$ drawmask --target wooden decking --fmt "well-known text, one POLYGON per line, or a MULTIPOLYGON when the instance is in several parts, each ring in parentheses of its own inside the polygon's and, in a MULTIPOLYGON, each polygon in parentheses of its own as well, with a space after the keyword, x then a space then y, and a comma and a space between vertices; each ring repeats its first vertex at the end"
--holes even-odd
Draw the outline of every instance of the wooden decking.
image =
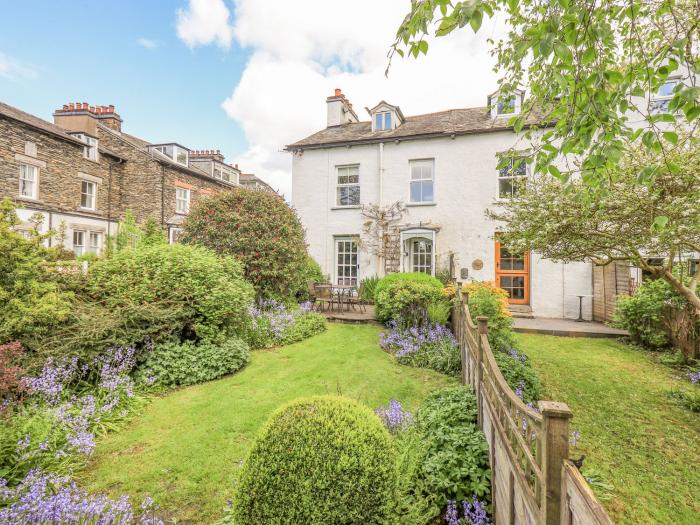
POLYGON ((322 313, 330 320, 339 322, 354 323, 376 323, 375 314, 375 309, 374 305, 366 305, 365 307, 366 311, 364 313, 359 307, 351 308, 349 311, 344 309, 342 311, 335 309, 331 311, 323 309, 322 313))

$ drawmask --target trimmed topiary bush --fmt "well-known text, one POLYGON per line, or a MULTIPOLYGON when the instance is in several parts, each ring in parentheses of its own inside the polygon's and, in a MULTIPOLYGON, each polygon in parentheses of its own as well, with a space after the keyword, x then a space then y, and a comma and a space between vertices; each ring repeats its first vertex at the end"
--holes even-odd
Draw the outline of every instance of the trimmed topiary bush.
POLYGON ((193 207, 182 226, 184 230, 180 239, 182 243, 202 245, 222 255, 232 255, 244 263, 246 277, 253 285, 258 295, 265 297, 292 297, 298 290, 302 279, 309 267, 303 229, 296 212, 278 196, 270 193, 241 188, 236 188, 205 199, 193 207))
POLYGON ((224 375, 232 373, 242 368, 248 363, 250 356, 249 348, 246 342, 233 336, 217 344, 209 341, 203 341, 198 344, 188 341, 181 343, 171 342, 155 345, 153 349, 146 353, 145 361, 139 366, 138 376, 142 383, 166 386, 190 385, 216 379, 224 375))
POLYGON ((333 523, 358 524, 392 524, 396 498, 396 459, 390 435, 376 415, 368 408, 357 402, 341 397, 323 396, 296 400, 278 410, 270 419, 257 438, 243 466, 234 499, 234 523, 242 525, 264 524, 269 525, 303 524, 308 525, 325 525, 333 523))
POLYGON ((375 302, 377 318, 383 322, 402 319, 413 318, 408 320, 408 324, 418 324, 419 318, 427 318, 427 309, 429 305, 444 301, 443 288, 442 283, 437 279, 427 274, 418 272, 414 273, 396 273, 385 276, 377 284, 375 290, 375 302))

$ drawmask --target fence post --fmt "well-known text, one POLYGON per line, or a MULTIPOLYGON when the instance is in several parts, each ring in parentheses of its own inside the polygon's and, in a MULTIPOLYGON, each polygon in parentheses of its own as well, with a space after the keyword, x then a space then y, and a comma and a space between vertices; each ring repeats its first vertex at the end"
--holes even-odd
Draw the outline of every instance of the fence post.
POLYGON ((565 403, 550 401, 539 401, 538 406, 543 417, 542 454, 542 470, 544 477, 544 486, 545 492, 542 505, 543 523, 547 525, 559 525, 560 521, 562 490, 562 468, 564 460, 568 459, 569 453, 569 421, 573 414, 565 403))
POLYGON ((488 336, 488 318, 485 316, 477 316, 477 325, 478 331, 477 338, 478 342, 477 349, 476 377, 475 384, 475 389, 477 397, 478 418, 479 426, 483 428, 482 395, 482 390, 481 386, 482 380, 483 346, 483 338, 488 336))

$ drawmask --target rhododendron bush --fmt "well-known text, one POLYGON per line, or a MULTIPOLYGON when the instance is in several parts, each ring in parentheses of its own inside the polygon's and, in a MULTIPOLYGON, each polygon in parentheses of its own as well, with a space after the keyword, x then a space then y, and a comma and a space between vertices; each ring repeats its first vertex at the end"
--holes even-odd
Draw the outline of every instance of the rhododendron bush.
POLYGON ((184 231, 180 239, 184 243, 202 245, 222 255, 232 255, 245 264, 245 277, 254 285, 258 295, 265 297, 290 297, 298 292, 300 278, 307 270, 307 256, 303 228, 295 211, 287 205, 281 197, 265 191, 237 188, 205 199, 193 207, 183 225, 184 231))

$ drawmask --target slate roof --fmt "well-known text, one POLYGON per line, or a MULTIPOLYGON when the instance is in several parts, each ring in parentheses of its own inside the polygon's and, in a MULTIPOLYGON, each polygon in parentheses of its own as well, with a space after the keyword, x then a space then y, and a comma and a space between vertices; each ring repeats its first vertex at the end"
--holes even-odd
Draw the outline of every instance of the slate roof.
MULTIPOLYGON (((371 121, 351 123, 326 128, 286 147, 288 151, 300 149, 357 143, 379 142, 390 140, 409 139, 423 137, 434 137, 483 133, 513 129, 508 123, 509 118, 492 118, 486 107, 454 109, 438 112, 406 117, 404 123, 391 131, 372 131, 371 121)), ((542 124, 542 119, 538 116, 530 116, 527 123, 531 125, 542 124)))
POLYGON ((83 142, 67 133, 61 128, 49 122, 4 103, 0 101, 0 115, 25 124, 70 142, 84 146, 83 142))

